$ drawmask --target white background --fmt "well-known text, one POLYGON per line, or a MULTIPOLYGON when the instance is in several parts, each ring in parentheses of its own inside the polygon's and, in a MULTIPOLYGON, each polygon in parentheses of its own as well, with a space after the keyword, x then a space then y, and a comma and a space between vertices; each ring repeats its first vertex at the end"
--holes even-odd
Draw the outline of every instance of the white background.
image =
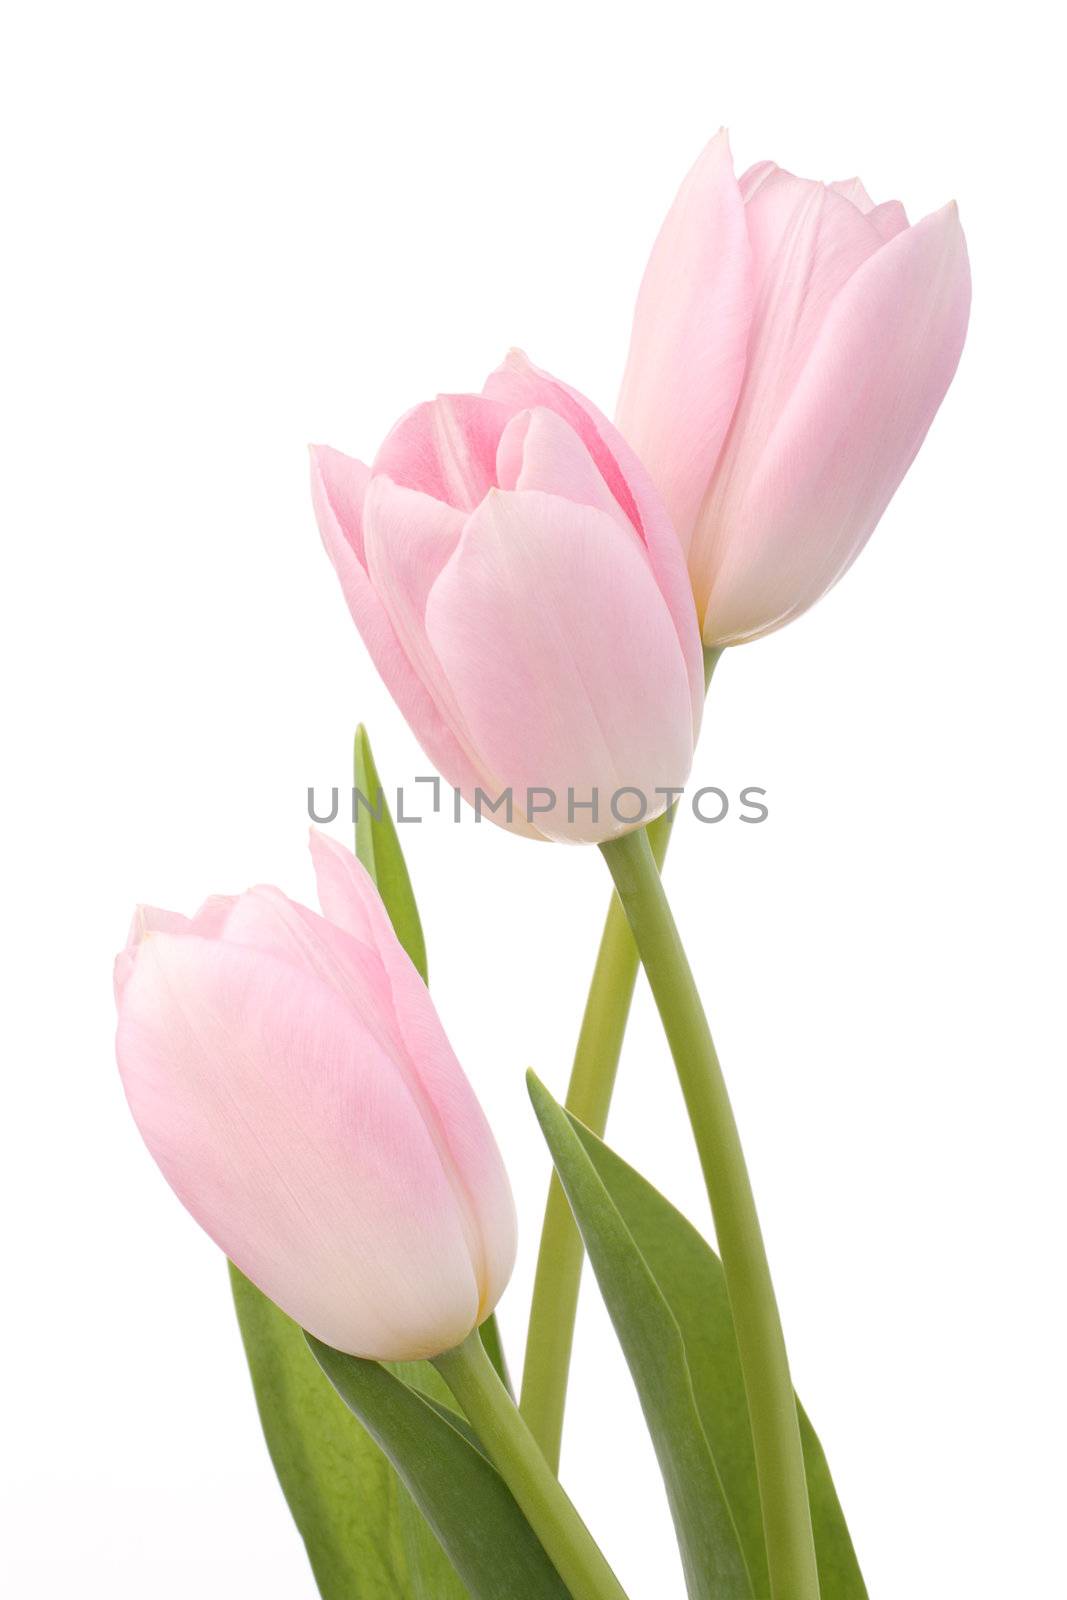
MULTIPOLYGON (((308 1600, 314 1589, 263 1448, 219 1258, 158 1178, 125 1112, 113 1064, 110 963, 136 899, 190 910, 204 894, 268 879, 307 899, 305 788, 347 782, 350 730, 363 717, 393 780, 427 769, 352 630, 308 510, 304 442, 319 438, 368 456, 399 412, 436 389, 474 388, 513 343, 611 408, 644 256, 682 173, 720 122, 730 124, 739 168, 767 155, 808 176, 862 175, 875 197, 902 196, 913 218, 957 196, 973 257, 976 307, 960 373, 921 455, 860 562, 827 601, 782 633, 726 657, 715 683, 695 778, 770 790, 765 827, 680 825, 668 876, 718 1032, 761 1206, 799 1388, 826 1444, 874 1600, 1061 1595, 1063 1040, 1060 943, 1063 257, 1058 65, 1034 7, 767 5, 512 3, 431 5, 117 4, 24 6, 9 22, 3 74, 5 267, 5 795, 4 1212, 6 1228, 4 1561, 13 1595, 308 1600)), ((530 1063, 561 1093, 607 891, 597 852, 533 845, 469 821, 406 830, 440 1011, 506 1149, 523 1221, 521 1260, 501 1314, 518 1365, 547 1164, 521 1081, 530 1063)), ((564 1477, 635 1600, 676 1600, 682 1593, 665 1505, 628 1379, 593 1287, 584 1295, 564 1477)), ((702 1225, 705 1207, 668 1060, 642 990, 621 1073, 611 1138, 702 1225)))

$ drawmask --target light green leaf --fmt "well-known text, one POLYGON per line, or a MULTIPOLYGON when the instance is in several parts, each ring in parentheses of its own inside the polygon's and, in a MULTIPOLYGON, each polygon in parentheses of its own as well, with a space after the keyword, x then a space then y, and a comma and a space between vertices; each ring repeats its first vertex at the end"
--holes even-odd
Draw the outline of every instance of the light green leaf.
POLYGON ((428 977, 426 947, 414 894, 388 803, 377 770, 366 729, 360 723, 354 739, 354 777, 357 793, 356 812, 355 853, 375 882, 401 944, 425 982, 428 977))
MULTIPOLYGON (((571 1119, 576 1132, 669 1305, 681 1333, 698 1410, 727 1495, 757 1596, 769 1592, 755 1467, 742 1374, 722 1267, 719 1259, 695 1228, 646 1180, 585 1127, 571 1119)), ((812 1514, 822 1600, 867 1600, 867 1593, 822 1447, 799 1401, 798 1408, 812 1514)))
POLYGON ((754 1593, 720 1476, 702 1424, 679 1325, 571 1119, 533 1075, 528 1075, 530 1094, 635 1383, 663 1475, 691 1600, 750 1600, 754 1593))
POLYGON ((308 1346, 332 1384, 387 1455, 475 1600, 569 1600, 569 1593, 497 1471, 467 1435, 465 1424, 442 1403, 429 1401, 380 1364, 341 1354, 307 1335, 308 1346))

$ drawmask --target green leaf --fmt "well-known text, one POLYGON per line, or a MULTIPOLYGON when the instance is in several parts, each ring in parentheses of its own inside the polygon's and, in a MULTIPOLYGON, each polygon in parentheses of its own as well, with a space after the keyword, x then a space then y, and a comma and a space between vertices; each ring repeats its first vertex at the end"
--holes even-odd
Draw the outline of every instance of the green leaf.
POLYGON ((384 1455, 326 1380, 309 1352, 302 1330, 230 1264, 233 1293, 267 1445, 290 1510, 304 1540, 315 1579, 324 1600, 461 1600, 465 1592, 384 1455))
POLYGON ((414 894, 393 820, 377 770, 366 729, 361 723, 357 729, 354 742, 354 778, 357 791, 355 853, 375 882, 389 914, 398 939, 425 982, 428 975, 426 947, 414 894))
POLYGON ((750 1600, 754 1593, 717 1466, 704 1431, 678 1322, 567 1113, 532 1074, 527 1074, 531 1097, 637 1388, 665 1484, 691 1600, 750 1600))
POLYGON ((474 1600, 569 1600, 569 1593, 497 1471, 467 1435, 466 1425, 443 1404, 429 1401, 381 1365, 342 1354, 307 1335, 308 1346, 327 1377, 392 1462, 410 1494, 451 1559, 474 1600))
MULTIPOLYGON (((673 1312, 682 1335, 698 1407, 733 1513, 757 1594, 766 1593, 768 1582, 755 1466, 741 1368, 723 1270, 718 1257, 692 1225, 640 1175, 586 1128, 575 1123, 575 1129, 673 1312)), ((866 1600, 867 1593, 822 1447, 798 1399, 798 1408, 819 1569, 821 1600, 866 1600)))
MULTIPOLYGON (((657 1190, 584 1126, 571 1118, 572 1125, 671 1310, 682 1337, 698 1410, 730 1505, 757 1596, 767 1594, 768 1582, 756 1474, 742 1374, 721 1262, 700 1234, 657 1190)), ((867 1592, 822 1447, 798 1399, 798 1409, 814 1529, 822 1600, 867 1600, 867 1592)))

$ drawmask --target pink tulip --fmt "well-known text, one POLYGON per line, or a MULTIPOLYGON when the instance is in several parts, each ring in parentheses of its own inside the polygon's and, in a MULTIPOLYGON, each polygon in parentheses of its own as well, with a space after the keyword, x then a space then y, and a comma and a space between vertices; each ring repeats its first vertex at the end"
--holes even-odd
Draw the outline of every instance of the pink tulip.
POLYGON ((970 280, 965 242, 954 203, 911 226, 899 201, 874 205, 858 179, 828 185, 800 179, 765 161, 735 180, 726 133, 708 145, 683 184, 653 249, 639 295, 618 410, 618 425, 648 467, 670 510, 686 551, 706 645, 731 645, 771 631, 809 607, 837 581, 863 547, 920 446, 957 367, 969 318, 970 280))
POLYGON ((511 796, 514 811, 483 812, 517 832, 542 837, 600 842, 660 813, 688 775, 703 701, 702 661, 692 596, 669 516, 640 463, 614 427, 582 396, 534 367, 517 351, 488 380, 481 395, 444 395, 411 411, 392 429, 371 468, 326 446, 312 450, 313 496, 320 529, 355 620, 376 665, 434 765, 466 798, 511 796), (625 787, 640 796, 614 801, 625 787))
POLYGON ((493 1136, 443 1032, 428 992, 399 945, 370 878, 349 851, 315 834, 312 845, 323 917, 267 886, 207 902, 193 919, 144 907, 116 964, 119 1067, 133 1116, 153 1157, 181 1201, 221 1248, 273 1301, 318 1338, 351 1354, 382 1359, 417 1359, 452 1348, 490 1313, 509 1279, 515 1252, 515 1217, 509 1186, 493 1136))

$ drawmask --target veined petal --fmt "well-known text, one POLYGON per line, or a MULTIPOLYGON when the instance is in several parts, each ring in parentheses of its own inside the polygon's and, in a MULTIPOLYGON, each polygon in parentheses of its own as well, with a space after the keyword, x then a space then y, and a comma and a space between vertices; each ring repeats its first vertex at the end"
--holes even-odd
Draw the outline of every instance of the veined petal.
POLYGON ((113 985, 116 1002, 120 1001, 127 980, 132 972, 140 946, 149 935, 160 932, 195 933, 207 937, 216 937, 224 925, 234 903, 234 896, 213 896, 206 900, 192 919, 180 913, 148 905, 141 905, 136 908, 130 927, 125 948, 116 958, 114 966, 113 985))
POLYGON ((909 226, 907 215, 903 204, 897 200, 890 200, 872 208, 867 215, 868 222, 877 229, 883 240, 888 241, 909 226))
POLYGON ((482 1264, 479 1276, 481 1316, 487 1314, 501 1294, 512 1272, 516 1246, 516 1218, 510 1186, 489 1124, 452 1049, 426 987, 397 938, 377 890, 352 852, 316 829, 311 832, 311 848, 320 902, 326 917, 341 930, 365 930, 375 948, 389 985, 391 1011, 415 1090, 446 1162, 455 1174, 477 1236, 472 1241, 472 1255, 482 1264))
POLYGON ((875 204, 859 177, 855 176, 848 179, 831 182, 828 186, 832 191, 847 199, 865 215, 874 209, 875 204))
POLYGON ((874 202, 858 177, 831 183, 829 189, 851 201, 877 230, 883 240, 888 240, 908 226, 907 216, 903 206, 898 200, 890 200, 881 204, 874 202))
POLYGON ((665 808, 654 789, 684 784, 691 762, 693 745, 689 683, 674 624, 645 550, 604 513, 541 492, 493 492, 469 519, 456 552, 431 590, 426 615, 427 634, 456 697, 463 705, 473 736, 521 810, 529 788, 547 788, 557 795, 552 813, 530 819, 549 837, 599 841, 627 829, 609 813, 611 795, 624 785, 639 788, 648 798, 648 817, 665 808), (581 801, 598 792, 600 813, 594 821, 587 810, 568 817, 568 789, 581 801))
POLYGON ((365 543, 368 574, 412 660, 424 646, 423 619, 428 592, 455 548, 465 521, 464 513, 427 494, 400 486, 384 475, 374 475, 368 490, 365 513, 365 543))
POLYGON ((755 275, 755 299, 746 372, 727 441, 702 509, 690 553, 690 570, 699 613, 705 620, 704 638, 708 642, 706 616, 709 593, 724 563, 733 558, 738 540, 738 499, 744 495, 835 298, 856 271, 884 245, 880 233, 853 203, 818 183, 800 179, 778 168, 765 177, 745 207, 755 275))
POLYGON ((853 274, 833 303, 750 481, 734 506, 730 538, 710 591, 704 637, 710 643, 732 643, 772 630, 813 603, 836 581, 862 548, 915 455, 954 375, 965 337, 970 301, 970 277, 965 243, 954 204, 892 238, 853 274))
POLYGON ((395 426, 382 445, 371 471, 385 475, 401 486, 422 492, 466 512, 476 507, 493 484, 497 446, 508 417, 507 409, 481 395, 440 395, 434 400, 416 406, 395 426))
POLYGON ((721 130, 706 148, 682 184, 653 248, 638 295, 629 354, 616 412, 618 426, 649 471, 665 502, 684 549, 688 551, 696 518, 725 439, 741 387, 752 308, 752 271, 743 199, 734 174, 727 134, 721 130))
POLYGON ((746 414, 756 408, 756 400, 783 399, 834 297, 853 274, 882 244, 881 236, 856 206, 821 185, 778 169, 763 182, 744 210, 753 254, 755 305, 744 401, 746 414))
POLYGON ((775 162, 768 160, 762 160, 749 167, 738 181, 739 187, 743 200, 747 203, 766 179, 779 170, 775 162))
POLYGON ((401 487, 382 475, 373 477, 366 501, 366 541, 368 569, 376 594, 400 640, 406 656, 435 707, 442 727, 448 729, 449 741, 463 753, 462 766, 445 757, 416 724, 416 730, 428 754, 450 781, 463 789, 490 776, 472 740, 462 711, 450 691, 425 630, 425 609, 430 589, 456 548, 465 520, 461 512, 423 493, 401 487))
POLYGON ((342 1350, 379 1359, 416 1359, 456 1345, 475 1325, 480 1301, 461 1216, 429 1133, 399 1072, 335 991, 281 960, 237 945, 185 935, 155 934, 143 946, 124 992, 116 1046, 130 1107, 149 1149, 181 1200, 216 1242, 265 1293, 317 1337, 342 1350))
POLYGON ((544 406, 515 414, 504 431, 498 451, 497 479, 502 490, 538 490, 599 509, 612 517, 632 537, 640 539, 640 534, 615 498, 581 438, 559 414, 544 406))
POLYGON ((486 382, 485 392, 516 410, 544 406, 560 415, 583 441, 607 486, 644 541, 658 585, 674 622, 689 680, 694 733, 699 728, 704 702, 703 663, 692 592, 679 539, 666 507, 645 466, 618 429, 584 395, 532 365, 522 352, 513 349, 486 382))
POLYGON ((391 990, 377 948, 371 938, 361 939, 296 902, 271 885, 259 885, 235 899, 222 933, 224 941, 270 954, 328 985, 352 1005, 386 1051, 394 1050, 398 1040, 392 1024, 391 990))
MULTIPOLYGON (((313 499, 323 541, 338 573, 349 609, 376 668, 435 766, 456 786, 470 793, 481 779, 479 771, 424 680, 367 571, 364 530, 366 503, 370 480, 367 468, 327 447, 315 447, 311 453, 313 499), (357 498, 357 483, 363 483, 357 498)), ((418 579, 421 561, 431 560, 432 540, 403 539, 407 571, 418 579)), ((446 507, 441 508, 442 519, 454 514, 446 507)))

